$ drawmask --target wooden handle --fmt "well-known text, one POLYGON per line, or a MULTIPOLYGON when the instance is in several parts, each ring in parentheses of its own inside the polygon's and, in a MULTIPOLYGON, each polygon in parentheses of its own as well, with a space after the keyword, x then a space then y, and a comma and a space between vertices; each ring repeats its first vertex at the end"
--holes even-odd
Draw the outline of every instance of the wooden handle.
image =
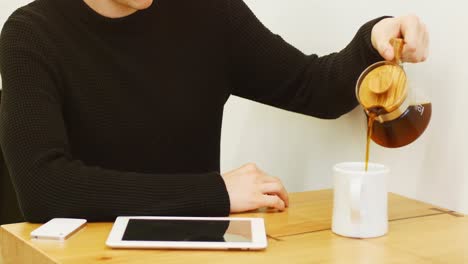
POLYGON ((395 54, 393 61, 394 63, 399 64, 401 63, 401 57, 404 44, 404 40, 400 38, 392 38, 390 41, 390 42, 393 47, 394 51, 394 56, 395 54))
MULTIPOLYGON (((382 94, 386 92, 391 88, 394 83, 394 79, 399 77, 395 77, 394 74, 395 72, 394 67, 400 67, 395 65, 385 67, 381 67, 375 70, 380 70, 379 74, 376 74, 371 81, 370 89, 373 93, 378 94, 382 94), (392 70, 387 70, 388 67, 392 70)), ((389 41, 393 47, 394 51, 394 58, 392 62, 396 64, 401 64, 401 57, 404 44, 404 40, 400 38, 393 38, 389 41)))

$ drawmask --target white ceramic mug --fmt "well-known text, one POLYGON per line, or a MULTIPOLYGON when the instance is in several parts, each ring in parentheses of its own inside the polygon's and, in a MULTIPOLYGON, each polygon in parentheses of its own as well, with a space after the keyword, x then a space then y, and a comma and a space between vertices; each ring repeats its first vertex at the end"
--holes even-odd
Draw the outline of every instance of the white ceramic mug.
POLYGON ((362 162, 348 162, 338 164, 334 166, 334 201, 333 210, 332 231, 337 234, 343 236, 357 238, 368 238, 382 236, 386 234, 388 230, 388 215, 386 177, 390 170, 384 165, 369 163, 368 172, 365 172, 365 164, 362 162))

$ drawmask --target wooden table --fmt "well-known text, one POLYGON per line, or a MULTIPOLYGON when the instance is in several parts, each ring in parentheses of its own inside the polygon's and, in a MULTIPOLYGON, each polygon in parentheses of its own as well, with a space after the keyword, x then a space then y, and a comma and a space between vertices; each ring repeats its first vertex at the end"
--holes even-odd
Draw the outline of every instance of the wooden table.
POLYGON ((280 213, 261 211, 235 216, 261 217, 265 218, 269 243, 268 249, 260 252, 234 251, 158 250, 113 250, 105 247, 105 241, 113 223, 91 223, 65 242, 30 240, 29 235, 39 224, 22 223, 2 226, 0 230, 1 245, 5 263, 32 263, 36 264, 63 263, 217 263, 367 263, 468 263, 468 218, 450 211, 439 208, 394 194, 389 194, 389 209, 390 229, 388 235, 373 239, 353 239, 341 237, 331 232, 332 190, 309 192, 290 194, 291 204, 287 211, 280 213))

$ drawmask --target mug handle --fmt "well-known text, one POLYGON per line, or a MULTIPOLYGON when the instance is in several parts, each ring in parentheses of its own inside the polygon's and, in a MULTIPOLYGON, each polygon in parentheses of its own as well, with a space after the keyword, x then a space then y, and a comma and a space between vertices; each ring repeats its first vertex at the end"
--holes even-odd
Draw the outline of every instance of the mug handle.
POLYGON ((362 182, 362 178, 360 177, 356 177, 358 178, 354 178, 350 179, 350 197, 351 205, 350 209, 351 221, 353 224, 357 224, 360 222, 361 218, 361 204, 362 182))

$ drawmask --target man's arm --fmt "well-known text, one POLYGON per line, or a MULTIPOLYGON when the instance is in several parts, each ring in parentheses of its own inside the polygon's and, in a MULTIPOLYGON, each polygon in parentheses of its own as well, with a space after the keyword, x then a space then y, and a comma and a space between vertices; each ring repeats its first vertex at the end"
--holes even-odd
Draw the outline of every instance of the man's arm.
POLYGON ((27 221, 34 222, 43 222, 55 217, 70 217, 85 218, 91 221, 113 221, 118 215, 172 215, 201 216, 227 216, 230 210, 230 201, 223 178, 218 173, 161 175, 119 171, 88 166, 71 155, 62 113, 61 99, 58 90, 58 81, 53 68, 48 62, 47 47, 42 44, 39 37, 32 27, 11 19, 4 27, 0 40, 0 71, 3 81, 3 91, 0 114, 0 140, 5 160, 11 174, 12 180, 18 195, 20 206, 27 221))
POLYGON ((307 56, 286 42, 280 37, 270 32, 255 16, 242 0, 229 0, 229 18, 230 32, 229 36, 231 74, 233 87, 233 94, 242 97, 284 109, 326 119, 337 118, 353 109, 358 104, 355 95, 355 85, 360 74, 366 67, 375 62, 383 59, 373 47, 371 41, 371 32, 373 27, 381 18, 369 22, 362 26, 350 44, 340 52, 321 57, 314 55, 307 56))

